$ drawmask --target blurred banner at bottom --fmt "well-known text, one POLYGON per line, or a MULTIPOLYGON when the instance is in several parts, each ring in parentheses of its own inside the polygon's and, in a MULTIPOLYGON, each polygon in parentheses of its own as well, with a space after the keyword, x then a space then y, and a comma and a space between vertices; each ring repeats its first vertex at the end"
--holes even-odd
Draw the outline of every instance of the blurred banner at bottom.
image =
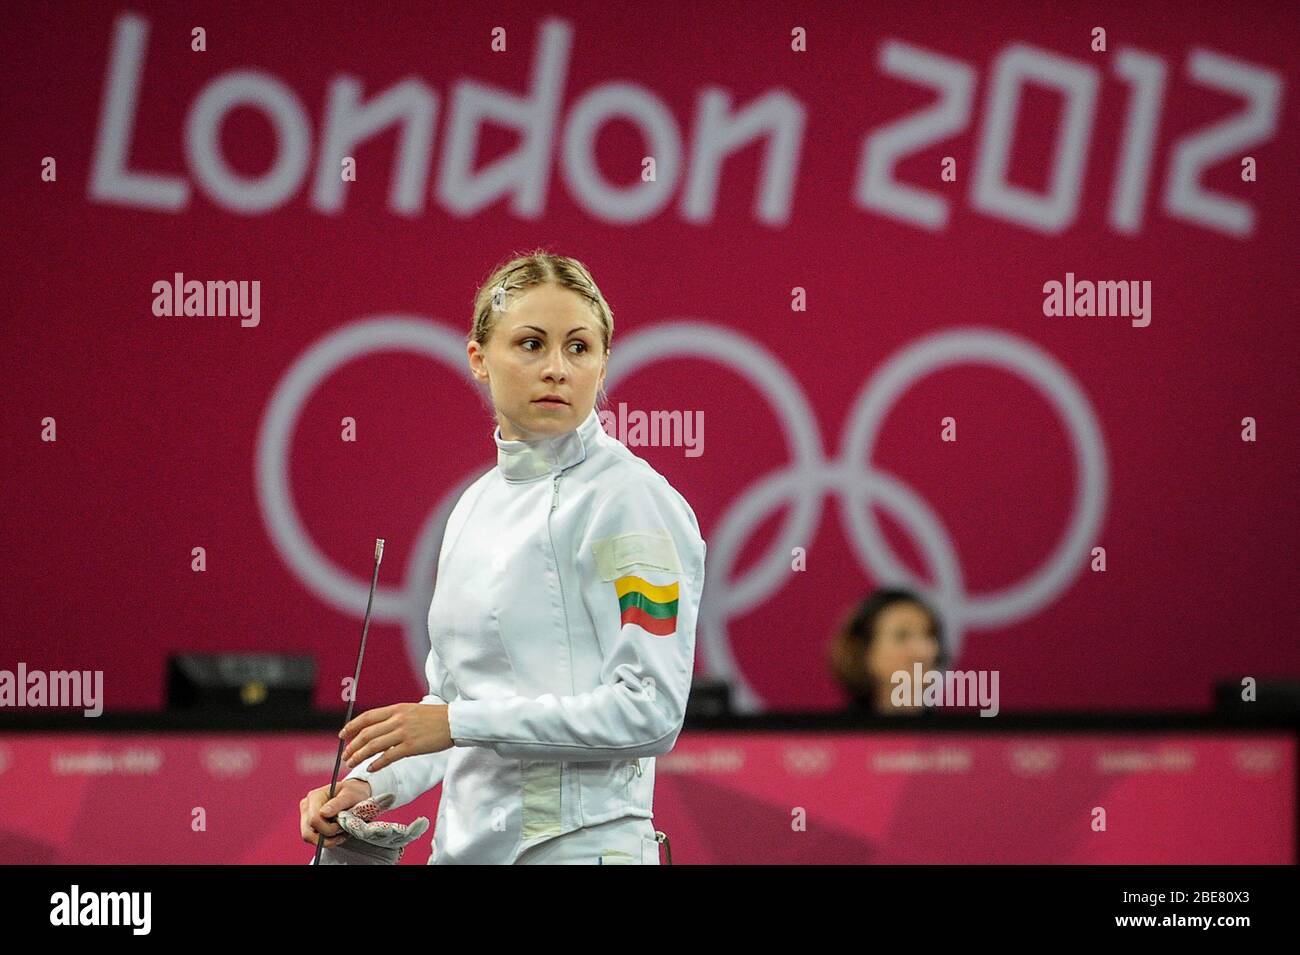
MULTIPOLYGON (((1297 737, 1288 731, 966 732, 864 734, 843 732, 687 732, 656 765, 655 827, 669 834, 675 864, 1045 864, 1220 865, 1296 863, 1297 737)), ((98 734, 31 732, 0 735, 0 779, 8 796, 0 810, 0 864, 303 864, 312 852, 299 838, 296 806, 309 789, 328 784, 336 751, 326 733, 148 733, 98 734)), ((435 817, 440 790, 436 788, 388 818, 435 817)), ((424 864, 430 855, 424 839, 407 852, 402 864, 424 864)))

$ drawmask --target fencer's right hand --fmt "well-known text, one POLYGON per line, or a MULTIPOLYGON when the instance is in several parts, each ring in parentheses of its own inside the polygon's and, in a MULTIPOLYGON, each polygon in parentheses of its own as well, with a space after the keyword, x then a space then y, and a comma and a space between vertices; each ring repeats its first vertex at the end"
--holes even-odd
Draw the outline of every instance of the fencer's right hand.
POLYGON ((310 791, 300 803, 300 827, 303 841, 315 847, 320 835, 327 836, 323 845, 327 848, 333 848, 345 840, 348 836, 335 821, 338 814, 371 797, 372 791, 370 783, 356 778, 346 778, 336 783, 334 799, 329 799, 329 785, 310 791))

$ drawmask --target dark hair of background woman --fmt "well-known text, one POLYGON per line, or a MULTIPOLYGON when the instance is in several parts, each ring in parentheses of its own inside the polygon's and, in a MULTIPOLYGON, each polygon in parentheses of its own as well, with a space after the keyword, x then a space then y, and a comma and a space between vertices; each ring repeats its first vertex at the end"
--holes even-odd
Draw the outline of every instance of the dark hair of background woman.
POLYGON ((935 668, 942 669, 946 664, 946 650, 942 620, 936 610, 916 593, 902 588, 882 588, 873 592, 860 604, 847 614, 829 648, 832 673, 840 684, 851 696, 851 705, 874 711, 879 692, 877 681, 867 669, 867 651, 876 634, 876 625, 879 617, 885 609, 897 603, 907 602, 919 605, 928 615, 939 647, 935 668))

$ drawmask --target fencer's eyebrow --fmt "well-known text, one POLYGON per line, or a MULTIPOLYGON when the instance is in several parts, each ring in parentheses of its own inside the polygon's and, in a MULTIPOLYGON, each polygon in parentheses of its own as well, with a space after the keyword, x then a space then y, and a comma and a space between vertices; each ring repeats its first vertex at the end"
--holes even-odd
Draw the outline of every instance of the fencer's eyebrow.
MULTIPOLYGON (((527 328, 535 330, 544 335, 547 334, 546 330, 536 326, 526 325, 522 328, 527 328)), ((570 335, 577 331, 589 330, 588 326, 578 326, 571 330, 566 334, 570 335)))

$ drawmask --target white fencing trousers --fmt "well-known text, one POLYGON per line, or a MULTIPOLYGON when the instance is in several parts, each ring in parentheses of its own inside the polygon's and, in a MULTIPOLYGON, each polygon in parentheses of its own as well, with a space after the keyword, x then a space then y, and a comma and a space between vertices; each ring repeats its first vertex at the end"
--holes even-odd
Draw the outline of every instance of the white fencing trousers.
POLYGON ((626 816, 592 826, 571 831, 524 850, 517 858, 515 864, 625 864, 660 865, 660 851, 652 821, 643 816, 626 816))

